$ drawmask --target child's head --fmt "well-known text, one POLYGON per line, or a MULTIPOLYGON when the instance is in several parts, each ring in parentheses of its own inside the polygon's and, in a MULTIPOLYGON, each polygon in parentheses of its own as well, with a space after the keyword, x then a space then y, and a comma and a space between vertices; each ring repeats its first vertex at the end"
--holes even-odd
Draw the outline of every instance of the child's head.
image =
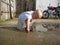
POLYGON ((35 19, 37 19, 42 18, 42 14, 43 16, 41 9, 37 9, 37 11, 36 9, 32 15, 32 18, 35 19))

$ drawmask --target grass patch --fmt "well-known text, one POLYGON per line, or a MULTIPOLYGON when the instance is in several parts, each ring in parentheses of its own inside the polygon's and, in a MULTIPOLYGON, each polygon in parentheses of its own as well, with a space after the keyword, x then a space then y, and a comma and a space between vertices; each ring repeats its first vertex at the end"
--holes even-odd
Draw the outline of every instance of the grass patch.
POLYGON ((0 19, 0 24, 2 24, 6 21, 1 20, 0 19))

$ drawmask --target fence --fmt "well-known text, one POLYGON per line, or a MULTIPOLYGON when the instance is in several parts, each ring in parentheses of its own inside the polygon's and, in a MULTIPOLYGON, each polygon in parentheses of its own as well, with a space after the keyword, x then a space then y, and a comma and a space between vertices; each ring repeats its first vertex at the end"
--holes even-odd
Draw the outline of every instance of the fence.
POLYGON ((4 20, 8 19, 12 19, 13 17, 14 5, 14 1, 12 0, 0 0, 0 19, 4 20))

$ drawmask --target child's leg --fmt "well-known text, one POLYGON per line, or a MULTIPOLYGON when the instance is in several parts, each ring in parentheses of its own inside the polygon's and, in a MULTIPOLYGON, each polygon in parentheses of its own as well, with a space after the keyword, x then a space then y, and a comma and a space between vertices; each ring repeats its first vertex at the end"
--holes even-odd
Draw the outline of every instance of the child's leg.
POLYGON ((20 30, 22 30, 22 21, 21 23, 19 19, 18 21, 17 28, 20 30))

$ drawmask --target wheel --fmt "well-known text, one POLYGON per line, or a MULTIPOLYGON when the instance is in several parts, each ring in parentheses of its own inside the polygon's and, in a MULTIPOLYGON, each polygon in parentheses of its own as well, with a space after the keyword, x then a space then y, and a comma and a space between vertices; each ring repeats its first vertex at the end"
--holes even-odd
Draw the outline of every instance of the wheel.
POLYGON ((60 12, 56 12, 56 14, 58 17, 59 19, 60 17, 60 12))
POLYGON ((60 14, 58 14, 58 18, 60 18, 60 14))
POLYGON ((58 19, 58 14, 55 12, 53 12, 53 14, 55 17, 54 18, 58 19))
POLYGON ((43 14, 43 18, 45 19, 49 18, 49 15, 47 11, 44 11, 43 14))

